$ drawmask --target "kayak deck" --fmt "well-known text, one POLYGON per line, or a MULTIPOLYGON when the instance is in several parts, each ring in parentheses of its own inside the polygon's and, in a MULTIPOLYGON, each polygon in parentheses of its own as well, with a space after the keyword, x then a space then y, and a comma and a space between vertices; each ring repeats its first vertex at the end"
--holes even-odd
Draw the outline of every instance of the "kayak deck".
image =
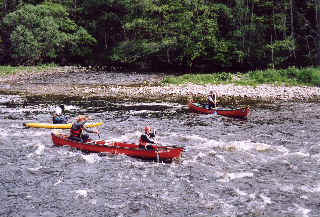
MULTIPOLYGON (((43 123, 42 123, 31 122, 27 123, 23 123, 23 124, 25 127, 36 128, 40 128, 57 129, 70 129, 72 125, 72 123, 62 124, 43 123)), ((88 127, 95 127, 100 126, 104 123, 102 122, 99 122, 95 123, 86 123, 85 126, 88 127)))

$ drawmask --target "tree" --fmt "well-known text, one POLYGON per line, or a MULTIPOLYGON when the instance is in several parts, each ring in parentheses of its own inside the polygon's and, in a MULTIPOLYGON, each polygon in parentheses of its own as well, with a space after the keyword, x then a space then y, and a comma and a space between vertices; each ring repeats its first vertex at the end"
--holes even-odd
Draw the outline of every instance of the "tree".
MULTIPOLYGON (((92 35, 94 35, 97 42, 94 48, 95 53, 94 60, 97 63, 101 63, 105 64, 109 59, 107 58, 113 46, 124 39, 124 33, 122 23, 123 18, 128 12, 128 5, 126 4, 127 0, 89 0, 87 1, 78 1, 76 9, 74 4, 70 9, 73 19, 77 21, 77 23, 85 28, 92 35)), ((64 0, 58 0, 61 1, 66 1, 64 0)))
POLYGON ((200 0, 187 1, 183 0, 171 1, 172 0, 161 1, 143 0, 145 1, 134 0, 130 0, 132 7, 124 25, 126 36, 126 40, 120 43, 114 51, 112 59, 128 63, 151 60, 156 58, 157 60, 168 64, 186 66, 190 68, 197 62, 203 60, 210 60, 214 65, 227 64, 229 58, 226 54, 230 51, 230 43, 219 37, 219 27, 217 22, 217 18, 220 11, 226 9, 220 4, 216 4, 200 0))
POLYGON ((4 25, 7 27, 10 34, 11 51, 11 57, 19 64, 36 64, 54 61, 60 61, 66 57, 63 56, 67 54, 73 57, 78 57, 79 58, 87 56, 90 52, 90 46, 94 45, 96 41, 92 36, 88 34, 86 30, 78 26, 70 19, 65 7, 59 4, 47 2, 35 6, 28 4, 24 5, 17 10, 8 14, 3 20, 4 25))

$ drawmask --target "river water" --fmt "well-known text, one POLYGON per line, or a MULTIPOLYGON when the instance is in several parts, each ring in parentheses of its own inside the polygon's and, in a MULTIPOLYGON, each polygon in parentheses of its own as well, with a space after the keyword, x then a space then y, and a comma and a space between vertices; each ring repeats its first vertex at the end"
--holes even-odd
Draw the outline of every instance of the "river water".
POLYGON ((9 217, 46 217, 73 216, 94 217, 99 216, 140 217, 181 217, 187 216, 212 217, 242 217, 253 216, 276 217, 280 216, 313 217, 320 216, 320 142, 319 103, 286 103, 255 108, 247 120, 241 120, 224 117, 191 113, 185 105, 169 103, 147 103, 94 101, 88 102, 72 101, 66 102, 68 117, 73 118, 77 114, 90 114, 95 121, 101 121, 105 123, 100 129, 102 138, 112 141, 122 141, 137 142, 144 126, 149 125, 156 129, 158 141, 164 145, 175 145, 185 147, 182 159, 171 163, 161 163, 146 161, 120 155, 86 153, 66 147, 53 146, 50 135, 51 129, 24 128, 23 122, 49 122, 56 103, 49 101, 29 101, 19 96, 0 95, 0 216, 9 217))

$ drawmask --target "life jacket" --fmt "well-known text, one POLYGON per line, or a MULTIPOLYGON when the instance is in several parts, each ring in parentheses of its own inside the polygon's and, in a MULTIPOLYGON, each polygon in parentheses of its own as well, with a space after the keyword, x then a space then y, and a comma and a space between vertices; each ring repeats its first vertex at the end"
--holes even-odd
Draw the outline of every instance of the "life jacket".
POLYGON ((146 147, 144 146, 148 143, 143 139, 142 135, 140 138, 139 145, 141 147, 146 147))
POLYGON ((208 99, 209 104, 214 104, 215 96, 214 95, 210 95, 209 94, 208 99))
POLYGON ((149 143, 154 143, 154 142, 150 134, 149 135, 147 134, 143 134, 140 138, 139 145, 140 147, 144 147, 149 143))
POLYGON ((53 119, 53 124, 63 124, 67 123, 67 121, 65 117, 61 116, 54 116, 53 119))
POLYGON ((82 128, 83 124, 81 123, 73 123, 71 128, 70 131, 70 137, 77 138, 81 138, 82 130, 82 128))

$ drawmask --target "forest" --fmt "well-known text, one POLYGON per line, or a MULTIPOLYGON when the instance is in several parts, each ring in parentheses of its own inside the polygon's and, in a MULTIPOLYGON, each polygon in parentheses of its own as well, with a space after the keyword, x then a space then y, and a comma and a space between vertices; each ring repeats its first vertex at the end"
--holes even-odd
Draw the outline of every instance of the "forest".
POLYGON ((0 65, 37 65, 51 63, 59 65, 69 65, 102 66, 114 69, 122 68, 138 70, 151 70, 155 71, 172 70, 191 72, 199 72, 244 71, 264 69, 284 69, 290 67, 311 67, 320 65, 320 0, 0 0, 0 65))

